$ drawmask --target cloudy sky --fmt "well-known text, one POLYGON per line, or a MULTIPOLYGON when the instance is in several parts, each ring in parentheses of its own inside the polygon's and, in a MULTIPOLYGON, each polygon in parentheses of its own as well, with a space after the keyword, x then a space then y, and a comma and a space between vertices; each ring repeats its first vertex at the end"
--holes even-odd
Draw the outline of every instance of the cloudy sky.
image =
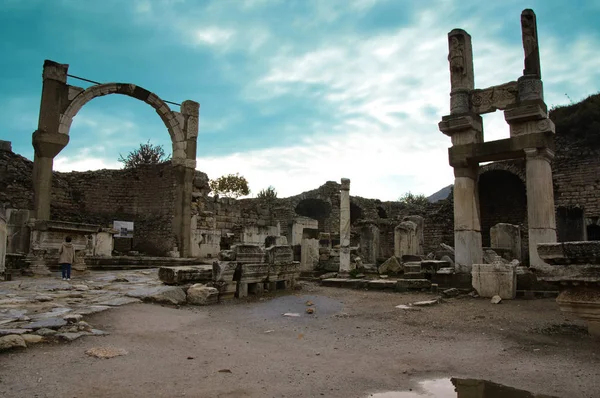
MULTIPOLYGON (((449 76, 447 60, 447 32, 459 26, 473 36, 476 87, 482 88, 519 78, 524 68, 519 16, 523 8, 533 8, 537 14, 546 102, 551 106, 578 101, 600 90, 600 0, 479 1, 417 0, 0 0, 0 102, 0 139, 13 141, 13 150, 32 160, 31 134, 37 128, 43 59, 70 64, 69 73, 96 81, 135 83, 170 101, 196 100, 201 104, 197 167, 212 178, 238 172, 247 178, 254 193, 272 184, 282 196, 294 195, 344 177, 352 179, 351 194, 391 201, 408 191, 428 195, 453 182, 453 175, 446 158, 450 140, 438 130, 437 123, 449 110, 449 76)), ((85 105, 73 121, 69 145, 55 158, 55 169, 60 171, 120 168, 117 158, 149 140, 170 150, 170 138, 158 115, 146 104, 129 97, 114 95, 98 98, 85 105)), ((508 138, 508 129, 500 112, 485 117, 485 140, 508 138)), ((70 84, 87 87, 91 84, 69 79, 70 84)))

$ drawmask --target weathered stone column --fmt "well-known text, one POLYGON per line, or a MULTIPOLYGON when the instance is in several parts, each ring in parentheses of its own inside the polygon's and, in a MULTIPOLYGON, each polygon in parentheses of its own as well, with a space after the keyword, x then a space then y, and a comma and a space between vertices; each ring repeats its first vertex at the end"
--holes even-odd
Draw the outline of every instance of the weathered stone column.
POLYGON ((174 155, 172 161, 176 182, 176 189, 174 209, 173 229, 177 242, 180 257, 189 257, 192 255, 191 242, 192 230, 191 232, 192 220, 191 211, 192 195, 196 164, 196 146, 198 131, 199 105, 197 102, 186 100, 181 105, 181 109, 180 118, 185 141, 184 143, 173 143, 173 151, 174 155), (185 151, 179 150, 182 145, 185 151))
POLYGON ((351 271, 350 264, 350 243, 351 231, 350 208, 350 196, 349 192, 350 188, 350 180, 346 178, 341 178, 340 203, 340 263, 339 272, 342 274, 346 274, 351 271))
POLYGON ((416 236, 418 240, 418 245, 415 254, 420 255, 424 255, 424 220, 423 216, 413 215, 403 217, 403 221, 410 221, 416 224, 416 236))
POLYGON ((68 65, 60 64, 46 60, 43 69, 43 83, 38 126, 38 130, 32 134, 32 142, 35 151, 34 158, 33 178, 35 218, 45 220, 50 219, 50 201, 52 182, 53 159, 67 144, 69 140, 68 134, 59 134, 60 116, 68 104, 68 85, 66 84, 68 65))
POLYGON ((549 149, 540 149, 533 148, 525 150, 526 156, 526 183, 528 215, 529 248, 530 266, 539 267, 545 267, 545 262, 538 256, 537 243, 554 243, 557 241, 552 172, 550 162, 554 156, 554 152, 549 149))
POLYGON ((0 205, 0 277, 4 276, 5 270, 5 259, 7 243, 7 228, 5 212, 4 206, 0 205))
POLYGON ((479 264, 483 262, 479 201, 477 180, 478 176, 478 166, 460 168, 454 167, 455 181, 453 190, 454 204, 454 223, 455 245, 455 262, 457 272, 461 272, 470 273, 473 264, 479 264))

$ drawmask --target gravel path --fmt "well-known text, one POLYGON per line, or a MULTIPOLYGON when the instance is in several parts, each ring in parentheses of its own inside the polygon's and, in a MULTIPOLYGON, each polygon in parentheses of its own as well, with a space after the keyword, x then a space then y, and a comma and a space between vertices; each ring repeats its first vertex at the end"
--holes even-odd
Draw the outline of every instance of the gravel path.
POLYGON ((485 379, 534 392, 569 398, 600 396, 600 344, 586 333, 582 323, 561 313, 553 299, 504 301, 496 306, 486 300, 460 296, 437 305, 416 310, 398 309, 394 306, 434 298, 429 294, 405 294, 337 289, 304 284, 304 289, 291 293, 206 307, 171 307, 149 304, 131 304, 89 317, 90 323, 112 334, 101 337, 86 337, 67 344, 42 344, 23 351, 0 354, 0 397, 278 397, 367 397, 373 393, 414 389, 421 380, 453 377, 485 379), (85 354, 90 348, 110 348, 126 350, 128 354, 104 360, 85 354), (316 311, 311 315, 306 313, 306 301, 311 301, 316 311), (301 314, 297 317, 282 316, 288 312, 301 314))

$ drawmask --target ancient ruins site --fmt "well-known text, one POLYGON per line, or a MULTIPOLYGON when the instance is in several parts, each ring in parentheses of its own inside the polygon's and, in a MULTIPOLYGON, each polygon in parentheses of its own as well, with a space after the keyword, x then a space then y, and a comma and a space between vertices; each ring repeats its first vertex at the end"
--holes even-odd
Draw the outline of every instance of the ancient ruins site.
POLYGON ((33 161, 13 152, 10 141, 0 141, 0 395, 6 397, 438 397, 479 398, 506 397, 600 397, 600 138, 598 114, 600 94, 578 103, 549 110, 545 101, 536 14, 528 8, 520 16, 524 63, 523 74, 491 87, 475 87, 478 69, 472 57, 477 40, 461 28, 448 32, 449 112, 437 120, 439 131, 452 139, 447 155, 455 177, 450 195, 435 202, 382 201, 352 195, 352 180, 343 175, 299 196, 232 199, 214 194, 197 158, 201 125, 200 104, 192 99, 174 105, 134 83, 108 83, 79 88, 66 63, 44 61, 38 129, 32 134, 33 161), (70 142, 70 128, 80 109, 95 98, 118 94, 139 100, 156 110, 172 141, 170 161, 127 169, 64 173, 52 170, 55 158, 70 142), (509 138, 485 141, 483 115, 503 111, 509 138), (59 250, 66 236, 71 237, 76 256, 70 280, 60 279, 59 250))

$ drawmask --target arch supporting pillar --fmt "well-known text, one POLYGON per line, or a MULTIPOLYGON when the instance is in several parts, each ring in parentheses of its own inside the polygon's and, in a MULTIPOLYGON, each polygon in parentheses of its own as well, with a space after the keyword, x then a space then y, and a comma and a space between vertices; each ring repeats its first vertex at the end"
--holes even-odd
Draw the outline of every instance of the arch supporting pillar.
POLYGON ((68 104, 68 85, 66 84, 68 65, 60 64, 46 60, 43 69, 43 75, 42 92, 38 125, 38 129, 32 134, 32 143, 34 150, 33 184, 34 194, 34 214, 36 219, 45 220, 50 220, 50 211, 53 163, 54 158, 67 144, 69 140, 68 135, 59 134, 60 116, 68 104))

